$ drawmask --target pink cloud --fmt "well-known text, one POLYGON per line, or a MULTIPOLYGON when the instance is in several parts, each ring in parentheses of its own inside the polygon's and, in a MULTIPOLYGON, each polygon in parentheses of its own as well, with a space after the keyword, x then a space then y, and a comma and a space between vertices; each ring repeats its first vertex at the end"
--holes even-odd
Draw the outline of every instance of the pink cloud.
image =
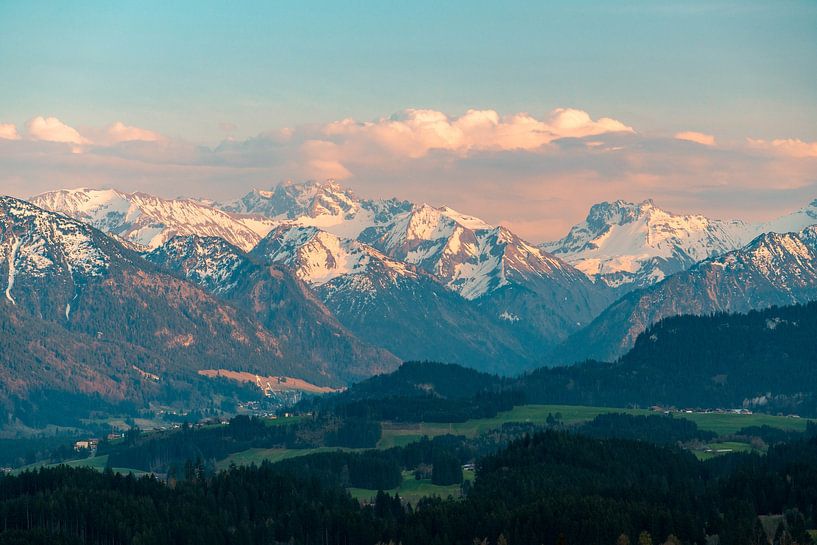
POLYGON ((433 150, 447 150, 463 155, 476 151, 495 150, 533 150, 561 138, 570 137, 582 137, 617 132, 634 133, 633 129, 619 121, 605 117, 594 121, 588 113, 581 110, 562 108, 552 111, 545 119, 539 119, 525 112, 502 117, 495 110, 469 110, 460 117, 450 117, 443 112, 425 109, 409 109, 388 118, 381 118, 373 122, 358 122, 352 119, 346 119, 326 125, 322 132, 329 139, 341 139, 350 151, 364 147, 375 147, 398 157, 416 159, 424 156, 433 150))
POLYGON ((684 140, 708 146, 714 146, 716 143, 715 136, 704 133, 693 131, 683 131, 675 134, 674 137, 679 140, 684 140))
POLYGON ((106 132, 109 142, 114 143, 132 141, 140 141, 153 142, 162 140, 163 138, 160 134, 146 129, 126 125, 120 121, 118 121, 107 128, 106 132))
POLYGON ((0 123, 0 139, 9 140, 18 140, 20 137, 18 133, 15 125, 10 123, 0 123))
POLYGON ((65 124, 56 117, 49 117, 37 116, 29 121, 27 125, 28 133, 31 138, 35 140, 76 144, 78 145, 91 143, 87 139, 82 136, 77 130, 65 124))
POLYGON ((812 158, 817 157, 817 142, 805 142, 799 139, 777 139, 769 141, 749 138, 748 141, 751 146, 760 149, 764 149, 797 158, 812 158))
MULTIPOLYGON (((142 190, 170 197, 181 194, 231 200, 253 187, 269 187, 282 180, 339 178, 365 198, 398 197, 438 205, 447 205, 495 224, 503 223, 531 242, 560 238, 572 224, 582 220, 594 202, 621 198, 637 202, 650 197, 674 212, 699 212, 712 216, 764 220, 797 208, 817 196, 817 166, 813 144, 797 140, 756 140, 725 144, 718 142, 697 146, 671 137, 638 133, 626 124, 607 117, 594 118, 579 109, 558 109, 539 117, 524 113, 503 116, 493 110, 470 110, 457 117, 433 110, 407 110, 366 123, 348 119, 326 124, 274 129, 245 140, 229 139, 211 148, 170 138, 117 142, 108 135, 109 128, 83 128, 80 138, 93 141, 93 145, 70 144, 84 152, 79 154, 56 139, 0 140, 0 190, 23 196, 63 186, 116 186, 126 190, 142 190)), ((129 137, 157 134, 123 125, 118 132, 129 137)))

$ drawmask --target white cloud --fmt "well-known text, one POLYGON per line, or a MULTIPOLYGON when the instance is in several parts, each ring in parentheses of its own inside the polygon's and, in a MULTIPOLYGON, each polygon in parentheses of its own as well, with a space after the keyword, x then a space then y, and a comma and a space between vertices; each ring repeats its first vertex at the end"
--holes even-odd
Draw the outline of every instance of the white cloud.
POLYGON ((812 158, 817 157, 817 142, 806 142, 799 139, 777 139, 769 141, 749 138, 748 141, 750 146, 761 149, 765 149, 793 157, 800 158, 812 158))
POLYGON ((676 139, 688 141, 708 146, 714 146, 716 143, 715 136, 704 133, 693 131, 683 131, 675 134, 674 136, 676 139))
POLYGON ((91 143, 81 135, 77 130, 65 124, 56 117, 49 117, 37 116, 29 121, 27 125, 28 133, 31 138, 35 140, 54 142, 70 143, 79 145, 91 143))
POLYGON ((18 133, 15 125, 10 123, 0 123, 0 139, 9 140, 18 140, 20 137, 18 133))

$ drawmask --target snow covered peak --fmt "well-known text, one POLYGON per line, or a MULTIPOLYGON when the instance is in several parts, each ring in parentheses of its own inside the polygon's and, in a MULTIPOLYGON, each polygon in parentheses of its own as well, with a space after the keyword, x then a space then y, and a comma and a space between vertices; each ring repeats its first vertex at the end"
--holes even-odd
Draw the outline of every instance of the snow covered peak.
POLYGON ((763 233, 753 240, 742 249, 732 252, 712 262, 728 265, 745 265, 749 263, 765 275, 778 277, 791 275, 797 269, 805 266, 813 270, 817 262, 817 253, 804 235, 793 233, 763 233))
POLYGON ((394 258, 413 264, 437 276, 451 289, 468 299, 476 299, 513 282, 524 282, 533 277, 541 278, 570 267, 535 247, 524 242, 504 227, 494 227, 476 218, 462 214, 448 207, 437 208, 424 204, 415 207, 409 212, 398 216, 389 224, 364 231, 359 238, 394 258))
POLYGON ((230 212, 267 218, 281 222, 317 227, 343 238, 356 238, 364 229, 390 221, 394 216, 410 209, 411 203, 394 199, 378 201, 374 200, 358 199, 353 192, 333 180, 328 180, 323 182, 311 181, 298 183, 288 182, 280 184, 270 191, 254 190, 237 201, 220 205, 221 209, 230 212))
POLYGON ((635 204, 619 200, 597 204, 592 207, 585 221, 573 227, 563 240, 542 244, 541 248, 561 257, 592 278, 613 287, 625 286, 636 287, 652 284, 675 272, 686 269, 696 262, 740 247, 751 239, 754 230, 741 221, 712 220, 701 215, 677 215, 658 208, 651 199, 635 204))
POLYGON ((193 235, 220 237, 245 250, 251 249, 272 226, 256 221, 252 222, 196 201, 185 199, 170 200, 142 193, 125 193, 110 189, 75 189, 49 192, 31 198, 31 202, 43 208, 61 213, 92 225, 100 230, 111 233, 142 247, 153 249, 176 236, 193 235))
POLYGON ((311 181, 296 183, 290 181, 279 184, 273 189, 268 191, 255 189, 240 199, 230 203, 226 203, 220 207, 228 211, 244 214, 255 214, 270 218, 283 219, 293 219, 305 215, 312 217, 326 213, 334 215, 348 213, 359 207, 357 199, 351 191, 342 187, 333 180, 328 180, 323 182, 311 181))
POLYGON ((70 315, 71 305, 79 296, 83 287, 93 279, 105 276, 111 266, 113 257, 123 258, 120 247, 89 226, 60 214, 49 212, 22 200, 9 197, 0 197, 0 285, 6 302, 15 306, 21 304, 35 310, 41 315, 49 314, 58 306, 58 313, 68 319, 70 315))
POLYGON ((817 198, 806 206, 792 213, 780 217, 770 221, 757 224, 754 233, 774 232, 779 233, 799 232, 810 226, 817 224, 817 198))
POLYGON ((181 274, 187 279, 202 287, 212 293, 220 294, 228 292, 235 288, 240 280, 241 271, 250 262, 241 250, 218 237, 200 237, 193 235, 175 237, 164 244, 145 255, 146 259, 158 265, 181 274))
POLYGON ((252 252, 253 256, 270 262, 283 264, 293 269, 299 278, 314 286, 320 286, 337 278, 358 275, 384 275, 392 279, 403 276, 415 277, 416 273, 400 262, 389 258, 373 248, 356 240, 345 239, 312 226, 282 225, 269 233, 252 252))
POLYGON ((36 276, 42 276, 50 270, 64 269, 74 275, 87 277, 103 275, 109 264, 109 257, 99 244, 98 235, 89 226, 64 216, 46 211, 28 202, 10 197, 0 197, 0 222, 3 226, 0 260, 4 260, 19 273, 26 272, 36 276))

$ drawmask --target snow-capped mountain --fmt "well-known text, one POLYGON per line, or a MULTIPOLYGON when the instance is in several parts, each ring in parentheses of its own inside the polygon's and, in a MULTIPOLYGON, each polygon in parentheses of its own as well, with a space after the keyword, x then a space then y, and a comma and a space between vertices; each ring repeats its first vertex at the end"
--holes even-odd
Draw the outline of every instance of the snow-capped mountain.
POLYGON ((297 276, 312 285, 316 293, 341 322, 359 337, 373 344, 385 347, 405 360, 440 359, 461 363, 485 370, 509 373, 538 361, 535 350, 518 337, 516 332, 498 317, 486 315, 478 306, 446 288, 436 277, 409 264, 389 257, 374 248, 356 240, 342 238, 314 227, 285 225, 272 230, 250 253, 254 260, 284 265, 291 268, 297 276))
POLYGON ((754 225, 754 233, 758 235, 769 232, 780 233, 798 233, 810 226, 817 225, 817 199, 812 201, 806 206, 792 213, 784 215, 771 221, 758 223, 754 225))
POLYGON ((310 367, 326 376, 339 376, 345 379, 356 379, 376 373, 386 372, 396 367, 400 362, 393 354, 360 341, 347 330, 305 284, 295 277, 289 268, 261 265, 238 248, 217 237, 184 236, 174 238, 146 255, 146 259, 164 269, 175 273, 253 315, 275 336, 283 353, 288 354, 294 359, 307 362, 310 367))
MULTIPOLYGON (((229 204, 165 198, 107 190, 58 191, 35 197, 35 201, 155 251, 148 255, 152 261, 254 315, 237 297, 254 298, 250 284, 273 285, 254 264, 265 263, 278 279, 291 276, 291 294, 301 290, 358 337, 406 359, 438 357, 486 368, 502 371, 534 365, 542 349, 556 345, 594 321, 616 296, 634 289, 637 297, 657 286, 678 285, 680 273, 691 272, 741 248, 761 232, 799 229, 817 222, 817 201, 793 214, 762 224, 715 220, 699 215, 676 215, 660 209, 652 201, 600 203, 560 241, 534 246, 508 230, 449 208, 396 200, 365 200, 332 180, 326 182, 284 183, 268 191, 256 190, 229 204), (494 338, 492 345, 480 347, 475 339, 494 338)), ((791 281, 784 275, 763 280, 753 275, 745 290, 696 284, 701 289, 711 291, 713 300, 699 308, 740 310, 739 298, 748 298, 750 305, 789 301, 782 295, 791 281), (769 286, 759 295, 750 295, 753 286, 769 286)), ((617 313, 627 296, 607 309, 604 335, 586 330, 602 344, 615 337, 625 345, 655 317, 648 308, 631 313, 617 313)), ((679 312, 696 312, 694 294, 684 294, 689 301, 663 304, 655 318, 679 312)), ((786 274, 802 269, 793 259, 779 265, 786 274)), ((619 353, 620 348, 595 352, 606 356, 619 353)), ((759 271, 759 257, 755 258, 753 269, 759 271)), ((793 291, 807 294, 807 285, 793 291)), ((4 257, 15 248, 12 242, 4 257)), ((268 301, 263 308, 276 306, 268 301)))
POLYGON ((132 264, 134 257, 121 249, 117 244, 86 224, 63 216, 45 211, 27 202, 9 197, 0 197, 0 270, 4 270, 0 276, 5 302, 15 306, 20 305, 44 318, 70 320, 72 305, 75 307, 85 287, 92 281, 106 277, 113 262, 132 264))
POLYGON ((616 288, 634 289, 654 284, 674 273, 687 269, 699 261, 728 252, 749 242, 757 231, 754 227, 738 220, 727 221, 710 219, 700 215, 676 215, 661 209, 650 200, 639 203, 619 201, 595 204, 591 209, 585 221, 573 227, 567 235, 559 241, 542 244, 541 248, 562 258, 595 280, 616 288))
POLYGON ((89 224, 105 232, 110 233, 144 248, 156 248, 175 236, 184 235, 217 236, 245 250, 251 249, 273 226, 273 222, 263 221, 256 218, 243 218, 190 199, 165 199, 143 193, 126 193, 111 189, 73 189, 48 192, 31 198, 30 202, 42 208, 61 213, 89 224))
MULTIPOLYGON (((291 350, 293 344, 247 310, 205 292, 193 283, 162 271, 139 255, 90 225, 10 197, 0 197, 0 331, 0 407, 33 391, 62 392, 54 395, 98 395, 108 403, 127 401, 145 405, 153 399, 169 404, 180 398, 199 399, 197 370, 239 366, 265 375, 280 374, 327 384, 343 384, 352 374, 340 366, 342 355, 332 351, 340 326, 328 334, 329 342, 318 343, 331 365, 319 366, 310 354, 291 350)), ((384 362, 384 350, 358 353, 357 363, 373 367, 359 373, 366 376, 384 362)), ((295 306, 314 294, 294 280, 304 294, 300 300, 288 293, 285 304, 278 300, 278 307, 295 306)), ((293 322, 288 335, 308 328, 293 322)), ((310 316, 307 324, 315 324, 316 316, 310 316)), ((210 400, 200 399, 203 407, 210 400)))
POLYGON ((412 206, 410 202, 393 199, 379 201, 375 200, 358 199, 353 192, 332 180, 322 182, 312 181, 301 183, 286 182, 278 185, 272 190, 254 190, 237 201, 218 205, 221 209, 232 213, 267 218, 283 222, 315 227, 344 238, 357 238, 361 231, 369 227, 382 224, 392 219, 395 215, 409 210, 412 206))
POLYGON ((404 263, 389 258, 373 248, 356 240, 343 238, 315 227, 292 225, 283 225, 270 232, 253 250, 253 255, 270 262, 283 264, 293 269, 298 277, 314 286, 320 286, 342 277, 348 279, 354 277, 359 277, 357 284, 361 294, 370 293, 375 287, 372 282, 385 287, 403 277, 417 278, 417 274, 404 263))
POLYGON ((433 357, 462 362, 482 369, 511 372, 534 360, 502 324, 489 322, 473 305, 447 290, 428 274, 409 271, 405 266, 356 241, 343 240, 314 228, 289 226, 271 233, 258 246, 251 256, 217 238, 176 237, 148 254, 148 260, 197 284, 238 306, 254 313, 284 346, 295 345, 317 367, 331 355, 333 367, 344 369, 353 377, 391 369, 399 361, 391 354, 381 349, 378 357, 379 367, 345 366, 341 355, 375 351, 359 342, 350 342, 350 332, 371 345, 384 347, 404 359, 428 359, 433 357), (298 265, 317 261, 310 251, 320 256, 320 260, 352 265, 335 269, 331 280, 321 273, 312 293, 292 274, 312 270, 298 265), (312 236, 312 244, 280 245, 299 236, 312 236))
POLYGON ((223 239, 216 237, 201 237, 193 235, 175 237, 145 255, 147 260, 164 268, 180 275, 209 292, 221 295, 235 290, 252 265, 242 251, 223 239))
POLYGON ((556 359, 563 361, 577 361, 587 358, 611 360, 621 355, 632 346, 638 335, 651 325, 666 317, 685 314, 703 315, 718 312, 738 312, 817 300, 817 226, 812 226, 799 233, 766 233, 759 236, 743 248, 700 262, 689 269, 675 274, 655 285, 630 292, 610 306, 586 328, 569 339, 556 354, 556 359))
POLYGON ((414 264, 439 278, 447 287, 481 306, 486 314, 513 323, 520 335, 539 343, 550 344, 585 325, 611 301, 607 286, 593 284, 583 273, 561 260, 522 240, 504 227, 494 227, 476 218, 459 213, 449 208, 435 208, 428 205, 420 205, 386 225, 368 229, 361 234, 360 240, 369 243, 393 258, 414 264))

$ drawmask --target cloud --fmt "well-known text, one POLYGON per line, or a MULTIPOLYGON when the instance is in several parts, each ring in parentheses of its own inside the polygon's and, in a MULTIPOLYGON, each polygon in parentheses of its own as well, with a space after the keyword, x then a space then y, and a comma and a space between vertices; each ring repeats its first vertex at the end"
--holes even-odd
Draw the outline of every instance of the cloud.
POLYGON ((326 125, 323 130, 324 136, 335 141, 342 141, 344 148, 353 153, 363 148, 376 149, 400 158, 420 158, 435 150, 451 151, 463 155, 476 151, 499 150, 534 150, 561 138, 570 137, 577 138, 614 132, 634 133, 633 129, 622 122, 606 117, 594 121, 586 111, 566 108, 561 108, 552 111, 547 117, 540 119, 524 112, 502 117, 495 110, 469 110, 460 117, 450 117, 443 112, 425 109, 408 109, 387 118, 381 118, 373 122, 358 122, 352 119, 346 119, 326 125))
POLYGON ((559 238, 598 201, 620 199, 635 201, 651 198, 671 211, 704 213, 713 217, 763 220, 796 209, 817 196, 817 163, 813 144, 796 140, 747 140, 693 145, 678 135, 640 133, 626 123, 607 117, 594 118, 579 109, 558 109, 539 117, 524 113, 503 115, 493 110, 470 110, 456 117, 435 110, 414 109, 366 122, 349 119, 323 124, 269 130, 247 140, 227 139, 215 146, 201 146, 120 123, 100 128, 83 128, 80 136, 87 144, 41 139, 0 140, 0 192, 24 197, 58 187, 115 187, 130 191, 140 190, 170 197, 182 194, 223 200, 236 198, 254 187, 268 188, 283 180, 338 178, 366 198, 396 197, 452 207, 494 223, 504 223, 532 243, 559 238), (83 153, 71 153, 79 146, 83 153))
POLYGON ((319 179, 326 178, 343 179, 348 178, 352 173, 341 163, 341 151, 337 145, 331 142, 316 140, 311 140, 303 143, 300 150, 308 159, 305 168, 310 173, 310 177, 319 179))
POLYGON ((14 124, 6 123, 0 123, 0 139, 9 140, 18 140, 20 137, 14 124))
POLYGON ((798 158, 813 158, 817 157, 817 142, 805 142, 799 139, 777 139, 769 141, 748 138, 748 142, 752 146, 759 149, 763 149, 798 158))
POLYGON ((77 130, 65 124, 56 117, 47 117, 37 116, 29 121, 27 125, 28 133, 32 139, 37 140, 52 142, 70 143, 79 145, 91 143, 81 135, 77 130))
POLYGON ((693 131, 683 131, 675 134, 674 137, 679 140, 684 140, 708 146, 714 146, 716 143, 715 136, 704 133, 693 131))
POLYGON ((158 133, 137 127, 125 125, 120 120, 109 126, 106 132, 109 142, 114 143, 134 141, 156 142, 164 138, 158 133))

